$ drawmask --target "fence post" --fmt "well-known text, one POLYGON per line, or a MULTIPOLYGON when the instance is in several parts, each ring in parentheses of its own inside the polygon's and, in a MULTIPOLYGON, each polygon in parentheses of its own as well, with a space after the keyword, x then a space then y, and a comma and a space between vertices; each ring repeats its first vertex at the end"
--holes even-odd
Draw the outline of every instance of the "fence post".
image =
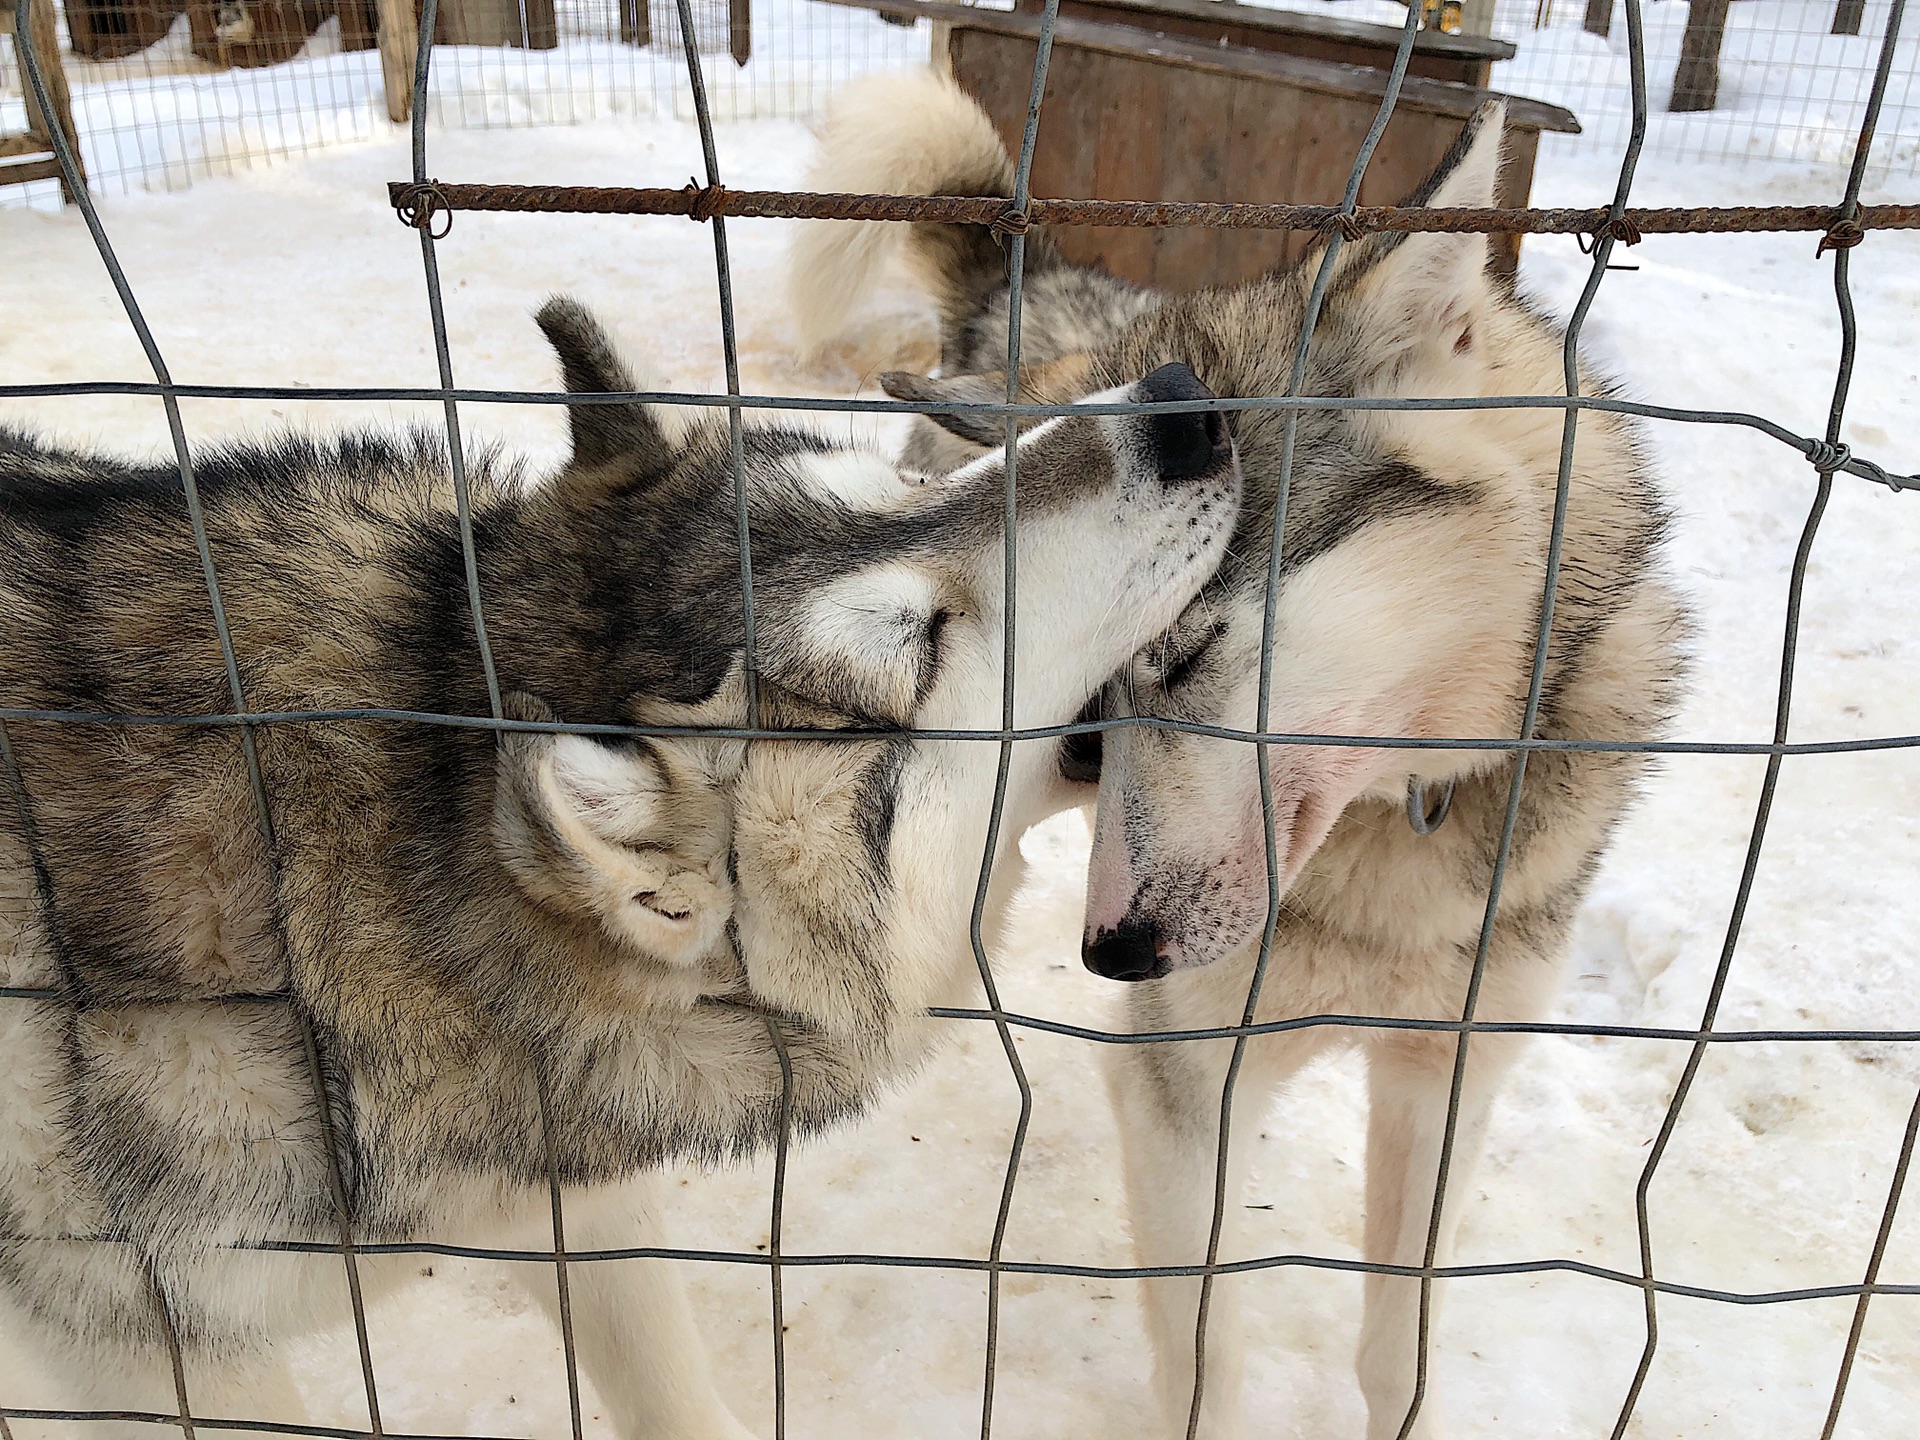
POLYGON ((749 0, 728 0, 729 51, 737 66, 746 66, 751 56, 751 33, 749 0))
POLYGON ((418 29, 411 0, 378 0, 378 42, 387 112, 390 120, 397 124, 406 123, 410 118, 415 69, 418 55, 418 29))
POLYGON ((1713 110, 1717 99, 1718 65, 1730 0, 1689 0, 1689 13, 1675 74, 1669 108, 1672 114, 1713 110))
POLYGON ((1861 32, 1864 18, 1865 0, 1836 0, 1830 34, 1839 35, 1858 36, 1861 32))
POLYGON ((1485 36, 1492 36, 1496 7, 1495 0, 1464 0, 1461 17, 1461 34, 1485 36))
POLYGON ((1604 38, 1609 35, 1613 8, 1613 0, 1588 0, 1583 21, 1583 28, 1589 33, 1604 38))

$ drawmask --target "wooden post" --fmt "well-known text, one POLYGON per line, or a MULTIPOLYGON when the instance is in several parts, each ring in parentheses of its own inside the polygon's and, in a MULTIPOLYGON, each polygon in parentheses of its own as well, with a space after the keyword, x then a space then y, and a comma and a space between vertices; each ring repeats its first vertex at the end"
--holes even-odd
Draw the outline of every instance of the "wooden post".
POLYGON ((413 85, 418 56, 418 20, 411 0, 378 0, 378 39, 387 112, 392 123, 403 124, 410 120, 413 85))
POLYGON ((1673 114, 1713 110, 1717 101, 1718 65, 1730 0, 1689 0, 1689 14, 1675 75, 1669 109, 1673 114))
POLYGON ((647 0, 620 0, 619 13, 619 35, 622 42, 644 48, 651 45, 650 9, 647 0))
POLYGON ((751 57, 750 0, 728 0, 729 50, 737 65, 743 67, 751 57))
POLYGON ((1613 8, 1613 0, 1588 0, 1582 27, 1589 33, 1604 38, 1610 34, 1610 27, 1613 8))
POLYGON ((1858 36, 1861 32, 1864 16, 1865 0, 1837 0, 1831 26, 1831 33, 1836 35, 1858 36))
POLYGON ((1465 0, 1462 10, 1461 33, 1467 35, 1492 36, 1495 16, 1495 0, 1465 0))
MULTIPOLYGON (((84 184, 84 161, 72 112, 70 92, 62 63, 52 0, 30 0, 28 11, 32 44, 53 110, 51 117, 42 113, 31 87, 26 81, 24 57, 20 61, 21 77, 25 100, 28 130, 36 135, 49 138, 57 132, 69 145, 84 184)), ((62 173, 61 182, 62 201, 71 205, 77 199, 62 173)), ((21 38, 16 36, 15 45, 22 44, 21 38)))

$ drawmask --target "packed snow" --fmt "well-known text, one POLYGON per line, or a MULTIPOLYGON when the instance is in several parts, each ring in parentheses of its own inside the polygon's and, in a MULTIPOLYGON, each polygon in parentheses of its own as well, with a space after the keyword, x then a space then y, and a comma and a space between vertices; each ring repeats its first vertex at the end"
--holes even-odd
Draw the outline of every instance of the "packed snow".
MULTIPOLYGON (((106 200, 102 214, 174 377, 190 384, 435 385, 418 240, 392 218, 384 184, 409 172, 406 141, 380 121, 354 141, 277 167, 106 200)), ((1911 1045, 1763 1043, 1712 1050, 1652 1193, 1655 1258, 1664 1278, 1746 1292, 1859 1283, 1920 1075, 1911 1045)), ((1920 1028, 1920 756, 1899 752, 1789 759, 1719 1023, 1724 1028, 1920 1028)), ((1839 346, 1829 258, 1792 236, 1654 237, 1617 257, 1587 327, 1588 350, 1637 396, 1668 404, 1759 412, 1808 435, 1823 429, 1839 346)), ((465 387, 552 388, 555 368, 528 315, 554 289, 579 292, 619 322, 658 381, 718 389, 722 376, 711 233, 682 219, 461 215, 439 249, 456 379, 465 387)), ((1495 1106, 1487 1156, 1464 1210, 1461 1263, 1558 1257, 1635 1272, 1634 1186, 1686 1053, 1673 1041, 1540 1038, 1495 1106)), ((1686 1028, 1697 1024, 1721 946, 1763 767, 1759 759, 1686 756, 1667 761, 1614 846, 1583 917, 1558 1019, 1686 1028)), ((938 1063, 861 1125, 794 1153, 783 1241, 787 1253, 985 1254, 1018 1101, 993 1031, 959 1023, 938 1063)), ((1815 482, 1797 453, 1745 429, 1673 423, 1651 429, 1656 464, 1681 519, 1669 563, 1700 609, 1697 673, 1680 736, 1763 741, 1771 729, 1788 566, 1815 482)), ((786 1273, 790 1435, 957 1437, 977 1434, 986 1313, 981 1276, 933 1269, 819 1268, 786 1273)), ((1460 1436, 1605 1436, 1643 1346, 1640 1292, 1602 1280, 1549 1274, 1454 1282, 1437 1339, 1436 1383, 1460 1436)), ((385 1425, 396 1432, 552 1437, 568 1430, 560 1340, 497 1264, 422 1258, 420 1283, 369 1315, 385 1425)), ((1920 591, 1920 499, 1840 476, 1810 563, 1792 729, 1803 740, 1920 733, 1912 596, 1920 591)), ((1737 1439, 1820 1432, 1854 1306, 1851 1298, 1739 1307, 1665 1297, 1660 1349, 1631 1435, 1737 1439)), ((1147 1434, 1149 1365, 1133 1282, 1013 1277, 1004 1282, 994 1434, 1011 1438, 1147 1434)), ((1094 1045, 1028 1032, 1016 1040, 1036 1097, 1005 1248, 1010 1259, 1130 1264, 1116 1151, 1094 1045)), ((77 213, 0 211, 0 384, 151 378, 77 213)), ((1267 1117, 1245 1203, 1244 1252, 1359 1255, 1364 1086, 1358 1064, 1340 1059, 1308 1071, 1267 1117)), ((1361 1297, 1358 1277, 1291 1266, 1225 1281, 1245 1292, 1255 1435, 1358 1435, 1363 1418, 1350 1367, 1361 1297)), ((448 179, 681 185, 700 165, 695 131, 665 108, 565 127, 435 133, 431 170, 448 179)), ((1851 257, 1862 344, 1842 438, 1892 470, 1920 470, 1920 235, 1876 232, 1851 257)), ((1085 825, 1070 815, 1027 837, 1034 878, 997 971, 1010 1008, 1088 1025, 1117 1023, 1116 994, 1077 961, 1085 825)), ((835 374, 801 371, 781 292, 786 222, 729 222, 745 387, 761 393, 864 393, 891 336, 924 357, 929 320, 897 310, 835 374)), ((685 1264, 731 1403, 761 1434, 773 1431, 769 1305, 763 1268, 685 1264)), ((1920 1297, 1881 1296, 1872 1305, 1838 1435, 1873 1440, 1907 1433, 1920 1398, 1920 1297)), ((1636 202, 1828 203, 1842 184, 1832 167, 1711 168, 1652 157, 1641 166, 1636 202)), ((169 453, 157 400, 0 400, 0 417, 73 444, 156 458, 169 453)), ((768 1245, 768 1163, 678 1184, 673 1243, 752 1252, 768 1245)), ((338 402, 187 401, 182 411, 195 442, 273 428, 436 421, 438 407, 338 402)), ((793 185, 810 145, 799 123, 754 119, 720 127, 721 173, 738 188, 793 185)), ((364 1426, 353 1337, 345 1326, 301 1346, 297 1367, 313 1423, 364 1426)), ((557 407, 462 406, 466 433, 552 460, 564 444, 557 407)), ((1617 155, 1548 149, 1535 185, 1540 205, 1592 205, 1610 196, 1617 155)), ((1529 238, 1521 271, 1527 292, 1565 314, 1589 271, 1572 240, 1529 238)), ((1920 1200, 1908 1195, 1881 1279, 1920 1283, 1920 1200)), ((1920 200, 1911 178, 1870 185, 1868 199, 1920 200)), ((6 1373, 6 1404, 34 1404, 34 1377, 6 1373)), ((820 423, 862 435, 873 423, 841 416, 820 423)), ((588 1393, 588 1434, 610 1434, 588 1393)))

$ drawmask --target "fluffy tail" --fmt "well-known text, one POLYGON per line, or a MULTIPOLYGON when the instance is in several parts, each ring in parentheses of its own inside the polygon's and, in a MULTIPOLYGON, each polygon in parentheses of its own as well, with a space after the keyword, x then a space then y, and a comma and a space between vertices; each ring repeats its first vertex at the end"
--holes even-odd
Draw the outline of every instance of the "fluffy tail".
MULTIPOLYGON (((949 80, 929 70, 868 76, 841 89, 829 103, 818 156, 805 182, 808 190, 862 193, 1011 196, 1015 167, 986 114, 949 80)), ((812 220, 801 225, 791 253, 790 292, 803 351, 811 356, 839 337, 853 311, 897 255, 903 255, 916 278, 939 306, 943 336, 953 335, 1005 280, 1005 256, 985 226, 812 220)))

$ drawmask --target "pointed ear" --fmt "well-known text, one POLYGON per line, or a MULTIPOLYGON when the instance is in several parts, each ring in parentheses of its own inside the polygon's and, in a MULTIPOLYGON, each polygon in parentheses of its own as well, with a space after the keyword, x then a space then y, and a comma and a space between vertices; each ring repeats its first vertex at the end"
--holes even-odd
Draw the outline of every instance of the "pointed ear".
MULTIPOLYGON (((1478 234, 1415 233, 1377 236, 1355 249, 1355 291, 1374 303, 1373 322, 1384 333, 1413 343, 1444 328, 1457 339, 1469 337, 1470 318, 1490 292, 1487 276, 1488 237, 1478 234)), ((1505 108, 1500 101, 1488 101, 1476 109, 1442 162, 1405 203, 1434 208, 1482 208, 1494 205, 1503 147, 1505 108)))
MULTIPOLYGON (((615 941, 671 965, 695 964, 719 941, 731 912, 731 888, 726 879, 724 846, 706 858, 678 853, 673 847, 689 806, 721 804, 719 795, 680 795, 665 767, 648 750, 604 744, 584 735, 502 730, 497 741, 493 838, 496 853, 521 890, 543 907, 599 923, 615 941)), ((552 722, 553 711, 532 696, 516 693, 504 699, 508 719, 552 722)))
MULTIPOLYGON (((1005 370, 936 378, 895 371, 880 375, 879 384, 891 398, 910 401, 950 401, 973 404, 998 404, 1006 401, 1006 377, 1005 370)), ((1094 384, 1091 357, 1085 352, 1074 352, 1055 360, 1021 369, 1019 399, 1026 404, 1068 403, 1100 388, 1094 384)), ((1005 443, 1005 422, 1001 416, 979 413, 926 415, 930 422, 974 444, 991 447, 1005 443)), ((1029 416, 1021 418, 1020 429, 1027 430, 1046 418, 1029 416)))
MULTIPOLYGON (((636 402, 568 406, 574 465, 591 467, 621 461, 630 467, 637 462, 648 473, 662 469, 676 446, 656 407, 636 402)), ((583 305, 569 297, 555 295, 537 312, 536 319, 561 361, 565 388, 571 394, 621 393, 638 389, 629 369, 606 330, 583 305)))

